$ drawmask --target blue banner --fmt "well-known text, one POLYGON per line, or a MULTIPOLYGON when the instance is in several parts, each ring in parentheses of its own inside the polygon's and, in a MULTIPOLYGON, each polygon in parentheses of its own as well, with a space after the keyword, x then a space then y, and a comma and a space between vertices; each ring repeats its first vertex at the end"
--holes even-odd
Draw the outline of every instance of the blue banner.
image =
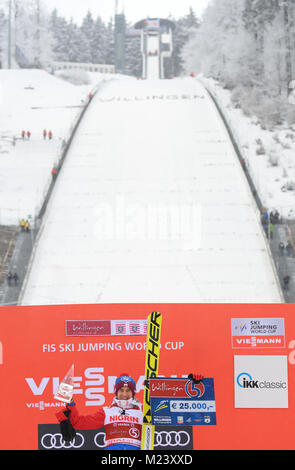
POLYGON ((216 425, 216 411, 214 387, 214 378, 208 378, 204 379, 198 384, 194 384, 193 380, 187 379, 164 378, 150 379, 150 391, 152 422, 155 425, 171 425, 175 426, 188 425, 216 425))

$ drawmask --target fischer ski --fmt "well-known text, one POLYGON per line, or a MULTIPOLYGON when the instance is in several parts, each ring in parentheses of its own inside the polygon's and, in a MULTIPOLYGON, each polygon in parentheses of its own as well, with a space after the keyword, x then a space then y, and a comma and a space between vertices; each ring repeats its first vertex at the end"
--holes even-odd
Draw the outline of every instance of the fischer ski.
POLYGON ((146 352, 144 393, 143 412, 142 439, 141 450, 154 450, 154 425, 152 425, 149 380, 151 378, 156 378, 158 375, 159 363, 162 316, 160 312, 153 312, 148 316, 147 331, 146 352))

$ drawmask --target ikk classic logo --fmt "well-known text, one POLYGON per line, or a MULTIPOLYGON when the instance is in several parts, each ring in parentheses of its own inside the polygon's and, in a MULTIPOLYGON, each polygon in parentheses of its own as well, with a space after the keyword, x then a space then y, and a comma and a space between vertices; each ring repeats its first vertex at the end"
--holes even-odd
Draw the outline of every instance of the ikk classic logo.
POLYGON ((285 331, 284 318, 231 318, 232 346, 234 349, 241 348, 245 349, 246 348, 250 349, 257 348, 281 348, 285 347, 285 331))
POLYGON ((287 356, 234 356, 235 376, 235 408, 288 408, 288 385, 287 362, 287 356))

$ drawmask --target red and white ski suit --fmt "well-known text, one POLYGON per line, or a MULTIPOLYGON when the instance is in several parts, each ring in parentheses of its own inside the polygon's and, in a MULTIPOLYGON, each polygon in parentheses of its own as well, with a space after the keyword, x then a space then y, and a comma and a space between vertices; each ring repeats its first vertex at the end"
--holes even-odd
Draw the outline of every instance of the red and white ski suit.
MULTIPOLYGON (((141 436, 143 416, 140 404, 132 403, 125 409, 121 408, 114 400, 110 407, 104 407, 100 409, 95 413, 90 415, 80 416, 76 406, 67 406, 66 410, 70 410, 71 412, 69 417, 72 425, 76 429, 84 430, 89 429, 97 429, 104 426, 106 434, 106 447, 117 444, 128 444, 134 446, 140 447, 141 443, 141 436)), ((62 410, 56 414, 58 420, 62 421, 66 418, 62 410)))

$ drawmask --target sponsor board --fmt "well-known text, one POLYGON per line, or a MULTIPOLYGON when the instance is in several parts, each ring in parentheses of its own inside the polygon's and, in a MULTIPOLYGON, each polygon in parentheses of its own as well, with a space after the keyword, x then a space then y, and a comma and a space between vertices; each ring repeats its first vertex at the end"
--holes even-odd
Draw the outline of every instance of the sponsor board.
POLYGON ((232 346, 234 349, 241 348, 243 349, 248 348, 285 348, 285 331, 284 318, 231 318, 232 346))
MULTIPOLYGON (((105 450, 105 429, 104 427, 94 430, 77 430, 75 439, 71 443, 66 443, 63 439, 61 433, 59 424, 38 424, 38 450, 105 450)), ((191 426, 185 426, 180 429, 172 426, 163 426, 159 427, 155 427, 154 446, 154 450, 193 450, 193 435, 191 426)))
POLYGON ((238 356, 234 356, 234 380, 235 402, 235 408, 288 408, 288 383, 287 356, 271 356, 243 355, 238 356))
POLYGON ((65 324, 66 330, 66 336, 117 336, 124 335, 146 335, 147 329, 147 320, 141 320, 66 320, 65 324))
POLYGON ((216 412, 214 388, 214 382, 213 378, 208 378, 204 379, 197 385, 191 379, 158 378, 150 380, 150 392, 151 400, 152 422, 156 425, 172 425, 177 426, 188 425, 216 425, 216 412))
POLYGON ((144 22, 146 27, 149 29, 156 29, 160 28, 160 19, 146 19, 144 22))
MULTIPOLYGON (((68 368, 74 363, 75 373, 73 380, 74 399, 82 415, 91 414, 103 406, 111 405, 114 394, 114 383, 119 373, 128 372, 136 382, 137 398, 143 403, 144 395, 146 336, 131 336, 67 337, 65 333, 65 320, 103 320, 146 319, 148 314, 156 309, 162 312, 163 326, 161 333, 161 355, 158 377, 185 377, 191 372, 197 372, 214 378, 215 395, 218 414, 217 425, 206 430, 202 427, 192 426, 194 444, 199 450, 216 449, 294 449, 294 439, 289 427, 295 412, 294 394, 295 380, 293 370, 295 366, 295 325, 294 304, 277 305, 189 304, 102 304, 94 305, 31 306, 1 307, 0 348, 0 372, 1 390, 0 413, 3 430, 0 447, 6 450, 36 450, 38 446, 38 423, 57 423, 55 414, 65 406, 53 398, 68 368), (271 409, 249 410, 235 408, 234 383, 234 354, 246 354, 255 357, 254 366, 258 355, 270 353, 287 356, 289 370, 288 383, 289 407, 278 409, 273 413, 271 409), (232 349, 230 328, 233 309, 237 318, 269 318, 280 308, 285 313, 274 316, 284 318, 286 337, 284 349, 232 349), (16 422, 26 423, 26 433, 22 426, 14 426, 16 422)), ((240 383, 248 387, 237 392, 257 393, 256 383, 271 387, 271 381, 284 388, 285 378, 260 377, 250 362, 238 371, 247 373, 252 377, 240 377, 240 383)), ((250 395, 241 407, 255 406, 250 395)), ((183 430, 183 426, 176 425, 177 429, 183 430)), ((157 448, 156 438, 153 447, 157 448)))

